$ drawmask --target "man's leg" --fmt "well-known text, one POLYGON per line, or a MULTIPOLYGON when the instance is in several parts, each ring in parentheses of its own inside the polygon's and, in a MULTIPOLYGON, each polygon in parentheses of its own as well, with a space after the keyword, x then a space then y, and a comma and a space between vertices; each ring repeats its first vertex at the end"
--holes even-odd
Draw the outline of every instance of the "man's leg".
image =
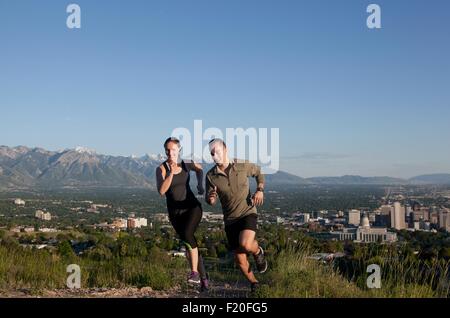
POLYGON ((256 232, 250 230, 242 230, 239 235, 239 246, 235 253, 235 260, 241 271, 248 280, 252 283, 258 282, 253 273, 249 262, 247 256, 248 253, 256 254, 259 250, 259 246, 255 239, 256 232))
POLYGON ((235 254, 235 260, 241 271, 250 283, 256 283, 258 282, 251 269, 250 264, 248 261, 247 257, 247 253, 243 253, 236 249, 235 254))
POLYGON ((240 232, 239 242, 240 248, 242 252, 251 253, 255 260, 257 269, 260 273, 264 273, 267 269, 268 265, 263 252, 255 238, 256 234, 256 231, 246 229, 240 232))
POLYGON ((239 241, 240 248, 242 252, 250 253, 254 255, 255 255, 259 253, 259 247, 258 243, 255 239, 256 233, 255 231, 247 229, 240 232, 239 241))

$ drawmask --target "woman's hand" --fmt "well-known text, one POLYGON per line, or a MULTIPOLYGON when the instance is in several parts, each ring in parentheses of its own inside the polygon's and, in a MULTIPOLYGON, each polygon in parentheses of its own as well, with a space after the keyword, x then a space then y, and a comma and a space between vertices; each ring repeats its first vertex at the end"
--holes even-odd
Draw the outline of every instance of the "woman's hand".
POLYGON ((176 162, 169 161, 166 163, 168 163, 170 171, 170 174, 173 174, 176 169, 177 169, 178 165, 176 162))

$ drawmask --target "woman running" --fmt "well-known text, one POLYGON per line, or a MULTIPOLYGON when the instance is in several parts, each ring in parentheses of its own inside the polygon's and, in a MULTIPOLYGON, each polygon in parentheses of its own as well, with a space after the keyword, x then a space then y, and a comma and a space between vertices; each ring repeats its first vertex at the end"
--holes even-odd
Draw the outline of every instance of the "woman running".
POLYGON ((208 289, 208 281, 202 258, 199 254, 198 249, 197 242, 194 234, 202 218, 203 211, 200 203, 195 196, 190 187, 190 171, 195 171, 198 183, 197 190, 200 195, 204 194, 203 181, 203 171, 200 164, 192 162, 184 162, 178 163, 179 155, 181 148, 180 141, 172 137, 166 140, 164 144, 165 152, 167 156, 167 160, 160 165, 156 170, 157 188, 161 196, 166 196, 169 219, 175 230, 182 242, 186 247, 186 256, 190 264, 191 271, 188 277, 188 283, 196 284, 200 284, 202 290, 208 289))

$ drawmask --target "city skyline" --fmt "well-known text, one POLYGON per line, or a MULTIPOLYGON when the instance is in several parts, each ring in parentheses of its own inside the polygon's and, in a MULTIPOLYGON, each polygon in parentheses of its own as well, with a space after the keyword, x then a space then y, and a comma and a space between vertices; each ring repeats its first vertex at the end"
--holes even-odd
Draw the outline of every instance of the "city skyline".
MULTIPOLYGON (((24 147, 30 150, 36 149, 40 149, 45 151, 57 153, 62 153, 68 151, 76 151, 82 153, 88 153, 92 155, 119 157, 135 159, 144 158, 147 156, 151 157, 154 160, 163 160, 167 156, 163 153, 147 153, 136 155, 137 154, 119 155, 114 155, 106 153, 98 153, 95 149, 79 146, 72 148, 69 147, 56 149, 47 149, 38 146, 32 147, 24 145, 12 146, 4 145, 0 144, 0 148, 5 147, 12 149, 24 147)), ((439 176, 446 177, 450 179, 450 173, 444 173, 446 172, 439 173, 423 174, 413 175, 409 177, 397 177, 386 175, 382 175, 378 176, 374 175, 326 175, 310 176, 308 177, 289 172, 282 167, 278 170, 281 172, 287 172, 293 175, 304 178, 308 179, 309 178, 313 179, 316 178, 336 178, 349 176, 351 177, 353 176, 367 178, 384 178, 382 177, 391 178, 395 178, 401 180, 407 181, 415 177, 432 176, 439 176)), ((446 184, 447 182, 438 181, 434 181, 436 185, 437 184, 446 184)), ((433 184, 433 181, 426 181, 427 184, 433 184)), ((213 163, 203 162, 205 164, 211 164, 213 163)))

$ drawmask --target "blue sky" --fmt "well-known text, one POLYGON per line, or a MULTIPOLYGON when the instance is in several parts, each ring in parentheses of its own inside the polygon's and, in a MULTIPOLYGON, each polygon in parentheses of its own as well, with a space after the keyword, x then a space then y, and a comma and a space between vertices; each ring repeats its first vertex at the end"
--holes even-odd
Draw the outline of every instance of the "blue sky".
POLYGON ((445 0, 421 1, 360 1, 238 0, 84 1, 40 1, 0 0, 0 105, 1 109, 0 144, 37 146, 53 150, 82 145, 106 154, 125 155, 162 152, 162 143, 175 127, 193 128, 194 119, 202 119, 204 127, 280 128, 281 168, 301 176, 336 176, 348 174, 406 177, 427 173, 450 172, 450 2, 445 0), (72 2, 80 5, 82 12, 82 29, 70 31, 66 26, 66 6, 72 2), (366 7, 371 3, 380 4, 382 11, 382 30, 369 30, 366 26, 366 7))

